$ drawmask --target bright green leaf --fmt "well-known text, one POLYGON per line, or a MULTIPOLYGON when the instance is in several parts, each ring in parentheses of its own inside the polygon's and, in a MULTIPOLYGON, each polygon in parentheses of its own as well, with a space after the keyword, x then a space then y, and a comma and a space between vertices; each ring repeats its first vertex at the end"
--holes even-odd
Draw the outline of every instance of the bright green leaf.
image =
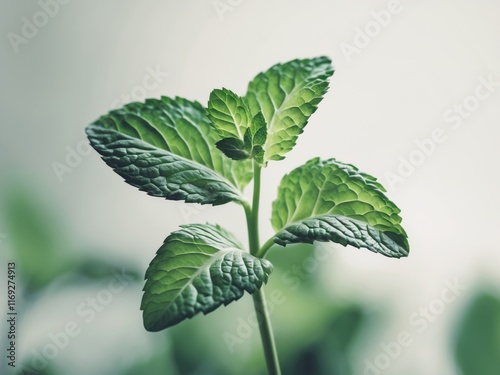
POLYGON ((252 144, 255 145, 264 146, 267 139, 267 125, 264 117, 262 113, 263 112, 259 112, 253 117, 250 129, 252 137, 252 144))
POLYGON ((265 153, 264 160, 280 160, 284 158, 286 153, 295 146, 298 135, 302 133, 310 117, 316 110, 319 103, 327 91, 329 84, 328 80, 334 71, 331 65, 331 61, 326 57, 320 57, 311 59, 295 60, 282 64, 275 65, 265 72, 258 75, 250 82, 245 99, 252 115, 262 112, 268 127, 267 141, 264 148, 265 153))
POLYGON ((278 197, 273 204, 272 223, 276 231, 275 242, 284 246, 291 243, 311 243, 315 241, 331 241, 344 245, 350 245, 360 248, 362 247, 392 257, 408 256, 409 248, 406 234, 400 223, 399 208, 385 196, 383 187, 371 176, 360 172, 354 166, 331 159, 324 161, 315 158, 294 170, 283 178, 278 189, 278 197))
POLYGON ((162 96, 161 100, 148 98, 144 103, 131 103, 102 117, 86 129, 91 144, 102 156, 103 160, 130 184, 151 195, 173 200, 180 200, 204 204, 222 204, 231 201, 243 201, 241 190, 253 179, 250 161, 236 163, 225 157, 215 146, 218 136, 216 131, 212 128, 201 104, 178 97, 174 99, 162 96))
POLYGON ((238 241, 229 233, 218 226, 197 224, 185 226, 168 236, 147 270, 145 288, 141 308, 144 312, 143 316, 145 328, 150 331, 158 331, 176 324, 201 312, 205 314, 211 312, 223 304, 226 305, 242 297, 244 292, 253 293, 266 283, 269 275, 272 271, 272 265, 268 260, 256 258, 244 251, 238 241))
POLYGON ((250 158, 255 158, 259 163, 263 162, 262 152, 261 148, 265 143, 267 136, 267 125, 261 112, 259 112, 252 118, 245 102, 243 99, 228 89, 217 89, 212 91, 208 104, 207 114, 213 126, 222 138, 221 140, 217 142, 217 147, 228 157, 234 160, 244 160, 250 158))
POLYGON ((208 104, 207 114, 212 123, 213 126, 222 138, 230 138, 232 137, 242 139, 246 129, 250 126, 251 118, 249 110, 241 97, 227 89, 223 88, 224 89, 216 89, 211 92, 208 104))

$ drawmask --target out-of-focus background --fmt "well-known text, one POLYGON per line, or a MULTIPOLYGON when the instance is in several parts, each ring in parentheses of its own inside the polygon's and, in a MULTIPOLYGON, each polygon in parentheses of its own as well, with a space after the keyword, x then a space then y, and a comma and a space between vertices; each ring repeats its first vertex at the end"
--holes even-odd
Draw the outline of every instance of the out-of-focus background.
POLYGON ((274 248, 269 256, 277 268, 266 286, 283 374, 444 375, 498 375, 500 367, 500 256, 498 249, 500 160, 500 22, 500 2, 492 0, 293 1, 273 0, 129 1, 42 0, 1 2, 0 9, 0 99, 1 121, 0 146, 0 341, 2 374, 180 374, 265 374, 258 330, 251 325, 252 302, 250 297, 156 334, 145 332, 139 307, 145 269, 165 237, 183 223, 216 221, 246 240, 243 212, 239 206, 206 207, 154 199, 126 184, 90 150, 83 132, 85 126, 109 110, 146 97, 180 96, 206 103, 211 89, 225 87, 244 95, 249 79, 277 62, 322 55, 331 57, 336 68, 331 88, 286 160, 269 164, 263 175, 261 233, 263 241, 272 234, 269 218, 278 183, 285 173, 315 156, 338 158, 378 177, 402 211, 411 246, 409 258, 397 260, 351 248, 330 245, 274 248), (16 369, 8 366, 7 263, 16 262, 16 369))

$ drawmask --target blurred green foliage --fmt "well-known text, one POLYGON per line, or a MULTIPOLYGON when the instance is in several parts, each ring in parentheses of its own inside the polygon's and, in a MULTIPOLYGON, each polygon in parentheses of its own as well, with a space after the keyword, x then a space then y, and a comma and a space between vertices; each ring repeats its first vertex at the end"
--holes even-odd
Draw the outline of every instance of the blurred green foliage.
POLYGON ((36 200, 36 194, 27 192, 23 187, 8 189, 6 194, 3 198, 3 214, 10 241, 14 250, 14 257, 18 264, 19 275, 24 281, 28 291, 41 289, 68 269, 71 254, 65 250, 62 239, 64 236, 56 230, 56 222, 50 211, 42 206, 40 202, 36 200))
POLYGON ((496 375, 500 374, 500 298, 488 292, 480 292, 475 297, 466 310, 462 320, 458 326, 455 344, 455 355, 456 361, 463 375, 496 375))
MULTIPOLYGON (((373 327, 385 324, 369 314, 369 308, 356 300, 355 295, 351 301, 338 301, 330 297, 326 298, 322 276, 329 271, 327 262, 316 253, 312 245, 292 245, 285 248, 275 247, 268 256, 275 266, 275 270, 266 288, 266 295, 273 305, 271 314, 284 375, 314 374, 319 375, 354 375, 353 368, 361 360, 360 341, 374 334, 373 327), (280 297, 277 303, 272 297, 277 291, 280 297)), ((105 251, 97 252, 76 244, 63 234, 57 212, 46 206, 39 196, 24 187, 2 191, 2 217, 8 236, 6 240, 17 263, 22 289, 19 295, 33 302, 40 298, 52 298, 46 292, 51 283, 64 278, 66 287, 70 288, 85 285, 94 285, 109 278, 113 271, 125 268, 134 281, 142 285, 144 270, 116 259, 107 259, 105 251)), ((206 316, 198 316, 164 332, 153 334, 167 345, 158 345, 146 361, 139 359, 124 371, 117 371, 115 375, 262 375, 266 374, 258 329, 254 328, 250 334, 235 345, 232 353, 223 338, 224 331, 236 334, 238 326, 246 322, 253 310, 250 297, 246 296, 241 300, 206 316)), ((454 348, 457 363, 463 375, 498 375, 500 367, 500 299, 492 293, 481 291, 467 308, 456 329, 454 348)), ((29 373, 33 375, 67 375, 54 362, 42 371, 29 373)), ((129 307, 138 309, 140 296, 129 307)), ((321 256, 334 259, 335 251, 321 256)), ((102 334, 113 336, 114 332, 103 329, 102 334)), ((110 356, 112 349, 102 347, 110 356)), ((25 363, 30 363, 31 358, 24 358, 25 363)))
POLYGON ((69 240, 61 228, 65 228, 54 211, 45 206, 41 199, 37 199, 37 193, 20 186, 15 188, 7 189, 3 199, 2 215, 8 232, 8 238, 13 251, 12 255, 18 266, 18 273, 23 282, 24 293, 30 293, 40 291, 53 281, 64 275, 73 277, 76 282, 80 282, 82 278, 92 280, 102 280, 108 277, 115 270, 124 268, 128 270, 128 275, 137 280, 142 279, 142 274, 130 265, 121 263, 115 259, 108 259, 104 256, 97 258, 85 249, 81 249, 69 240))

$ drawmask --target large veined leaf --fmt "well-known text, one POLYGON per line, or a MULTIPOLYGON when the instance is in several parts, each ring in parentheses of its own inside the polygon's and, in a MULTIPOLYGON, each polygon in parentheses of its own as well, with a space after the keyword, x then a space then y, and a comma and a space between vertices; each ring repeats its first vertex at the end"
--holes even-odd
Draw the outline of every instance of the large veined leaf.
POLYGON ((158 331, 176 324, 201 312, 207 314, 223 304, 225 305, 242 297, 244 292, 253 293, 266 283, 273 267, 269 261, 255 257, 244 251, 238 241, 229 233, 218 226, 197 224, 182 226, 180 230, 168 236, 147 270, 142 306, 145 328, 150 331, 158 331))
POLYGON ((385 189, 371 176, 360 172, 354 166, 342 163, 334 159, 322 160, 315 158, 283 177, 278 190, 278 198, 273 202, 272 223, 276 231, 275 242, 284 246, 293 243, 311 243, 315 241, 331 241, 344 245, 351 245, 359 248, 363 247, 390 257, 407 256, 409 251, 407 236, 400 224, 399 208, 384 195, 385 189))
POLYGON ((173 200, 217 205, 233 201, 243 201, 241 191, 252 178, 251 165, 249 161, 235 162, 225 157, 215 146, 218 136, 205 114, 205 109, 198 103, 178 97, 174 99, 164 97, 160 99, 148 99, 143 103, 131 103, 100 118, 86 129, 91 144, 101 155, 104 161, 130 184, 151 195, 173 200))
POLYGON ((268 127, 267 141, 264 147, 264 161, 284 159, 286 153, 295 146, 298 135, 302 133, 310 117, 316 110, 319 103, 328 89, 329 84, 328 79, 334 72, 330 60, 326 57, 319 58, 295 60, 282 64, 275 65, 265 72, 259 74, 250 82, 245 99, 253 116, 262 111, 268 127))

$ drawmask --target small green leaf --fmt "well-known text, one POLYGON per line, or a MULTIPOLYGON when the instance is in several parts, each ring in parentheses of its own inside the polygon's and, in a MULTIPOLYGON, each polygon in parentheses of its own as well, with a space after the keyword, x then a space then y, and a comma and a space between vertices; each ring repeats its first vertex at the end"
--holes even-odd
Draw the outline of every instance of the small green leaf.
POLYGON ((320 57, 311 59, 295 60, 282 64, 275 65, 265 72, 258 75, 250 82, 245 99, 252 115, 262 112, 267 125, 267 141, 264 148, 265 155, 264 160, 280 160, 284 158, 286 153, 294 147, 298 135, 302 133, 310 117, 316 110, 319 103, 327 91, 329 84, 328 80, 334 71, 331 65, 331 61, 326 57, 320 57))
POLYGON ((228 89, 222 88, 224 89, 216 89, 211 92, 208 104, 207 114, 214 127, 222 138, 235 138, 242 139, 246 129, 250 126, 251 117, 248 109, 242 98, 228 89))
POLYGON ((264 151, 262 147, 263 146, 258 145, 256 146, 254 146, 252 152, 253 157, 259 164, 263 165, 264 163, 264 151))
POLYGON ((266 121, 262 113, 263 112, 259 112, 253 117, 251 125, 252 143, 254 145, 264 146, 267 139, 267 126, 266 121))
POLYGON ((102 156, 103 160, 130 184, 151 195, 173 200, 217 205, 233 201, 244 201, 241 192, 252 178, 251 161, 237 163, 227 158, 214 146, 219 135, 212 127, 201 104, 178 97, 174 99, 162 96, 161 100, 148 98, 144 103, 131 103, 102 117, 86 129, 91 144, 102 156))
POLYGON ((267 136, 267 125, 261 112, 258 112, 252 119, 244 99, 227 89, 217 89, 212 91, 208 104, 207 114, 213 126, 222 138, 221 140, 217 142, 217 147, 228 157, 234 160, 244 160, 250 158, 255 158, 259 163, 263 164, 262 147, 255 148, 255 146, 264 146, 267 136))
POLYGON ((244 292, 253 293, 266 283, 272 270, 272 264, 267 260, 257 258, 244 251, 238 241, 228 232, 218 226, 197 224, 183 226, 177 231, 168 236, 147 270, 141 309, 143 314, 145 328, 149 331, 158 331, 176 324, 201 312, 205 314, 211 312, 223 304, 226 305, 242 297, 244 292))
POLYGON ((234 160, 244 160, 249 158, 250 154, 246 150, 244 142, 237 138, 230 137, 232 138, 225 138, 221 140, 216 143, 217 148, 223 152, 226 156, 234 160))
POLYGON ((402 219, 399 215, 400 209, 385 196, 383 187, 371 176, 360 172, 354 166, 331 159, 324 161, 315 158, 294 170, 283 178, 278 189, 278 197, 273 204, 272 223, 276 231, 275 242, 283 246, 293 243, 311 243, 315 241, 331 241, 344 245, 351 245, 359 248, 363 247, 390 257, 408 256, 409 248, 406 234, 400 223, 402 219))

